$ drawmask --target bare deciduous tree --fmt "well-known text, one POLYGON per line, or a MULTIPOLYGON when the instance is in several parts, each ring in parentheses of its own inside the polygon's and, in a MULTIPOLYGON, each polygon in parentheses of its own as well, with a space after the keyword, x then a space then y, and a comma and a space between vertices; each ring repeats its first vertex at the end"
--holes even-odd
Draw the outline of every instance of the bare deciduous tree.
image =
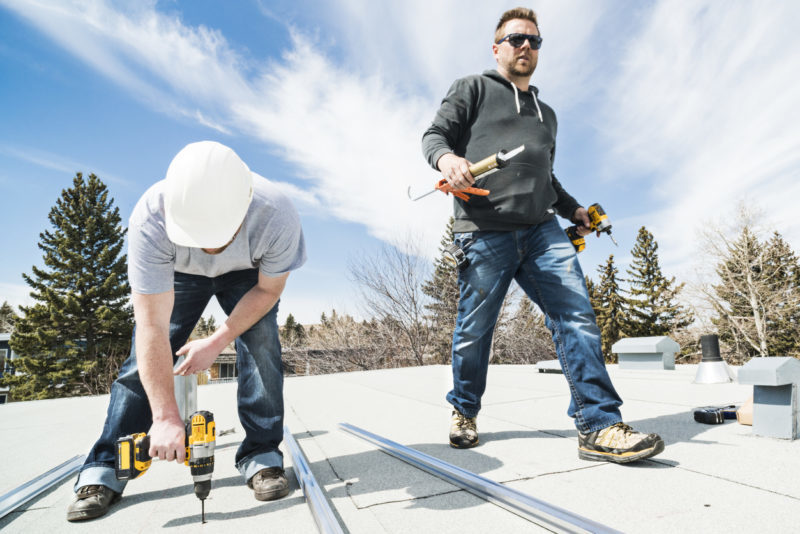
POLYGON ((417 365, 424 365, 430 342, 431 331, 425 309, 428 299, 422 290, 422 284, 428 268, 425 262, 421 257, 411 238, 396 246, 385 245, 375 253, 370 255, 366 254, 350 259, 348 267, 351 279, 359 285, 366 315, 376 319, 378 327, 389 329, 383 333, 390 335, 394 346, 407 350, 417 365))
POLYGON ((763 243, 759 239, 759 230, 756 224, 757 216, 743 206, 738 209, 738 226, 735 240, 729 237, 730 233, 719 226, 710 226, 702 233, 702 245, 706 259, 715 264, 716 283, 702 282, 695 287, 716 318, 712 320, 716 325, 722 339, 734 346, 739 360, 744 360, 753 355, 769 356, 770 338, 775 335, 774 325, 789 324, 800 305, 800 288, 793 273, 787 274, 785 252, 778 247, 763 243))

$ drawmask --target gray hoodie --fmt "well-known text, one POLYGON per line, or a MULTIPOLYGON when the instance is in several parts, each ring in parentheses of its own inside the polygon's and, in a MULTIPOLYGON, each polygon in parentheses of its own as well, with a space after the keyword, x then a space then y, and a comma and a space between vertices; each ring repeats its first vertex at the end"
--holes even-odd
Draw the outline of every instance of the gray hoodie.
POLYGON ((455 80, 430 126, 422 137, 422 151, 434 170, 439 158, 446 153, 452 152, 474 163, 503 149, 510 150, 524 144, 526 150, 510 160, 507 166, 485 178, 477 180, 475 186, 490 189, 489 197, 471 196, 468 203, 454 197, 455 232, 486 230, 504 231, 522 229, 552 218, 554 211, 568 220, 580 205, 561 186, 552 171, 555 149, 557 122, 554 111, 537 98, 538 89, 532 86, 526 91, 520 91, 495 70, 455 80))

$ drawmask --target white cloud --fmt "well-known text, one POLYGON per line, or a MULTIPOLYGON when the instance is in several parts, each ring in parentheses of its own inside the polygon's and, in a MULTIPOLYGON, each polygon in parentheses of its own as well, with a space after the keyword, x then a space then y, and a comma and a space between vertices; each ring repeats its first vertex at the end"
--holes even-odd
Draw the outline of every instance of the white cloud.
POLYGON ((38 166, 44 168, 53 170, 70 175, 77 172, 81 172, 86 176, 91 173, 95 174, 105 182, 109 182, 129 186, 133 184, 130 181, 109 173, 107 173, 90 164, 77 162, 49 152, 34 148, 8 145, 0 145, 0 153, 38 166))
MULTIPOLYGON (((66 2, 0 0, 72 53, 154 108, 229 132, 257 137, 296 167, 297 183, 281 185, 290 195, 335 217, 363 224, 373 236, 393 243, 412 231, 422 235, 423 248, 434 254, 451 202, 441 194, 411 204, 405 196, 409 183, 417 192, 429 188, 437 176, 422 160, 418 141, 453 78, 493 67, 489 44, 498 15, 509 6, 496 2, 422 2, 372 2, 353 0, 312 4, 317 27, 294 28, 292 41, 279 59, 246 58, 218 31, 185 25, 178 17, 157 11, 156 3, 130 3, 123 7, 99 0, 66 2)), ((706 218, 730 211, 741 197, 768 207, 788 241, 798 248, 800 233, 793 224, 794 200, 800 192, 800 107, 795 90, 800 64, 799 41, 789 21, 800 19, 800 3, 771 1, 768 7, 747 2, 660 2, 643 6, 637 2, 605 3, 577 1, 536 3, 544 42, 534 82, 543 89, 543 98, 561 112, 572 109, 594 124, 608 151, 607 174, 640 181, 640 199, 631 199, 631 205, 646 206, 636 218, 657 235, 664 265, 683 265, 693 253, 693 230, 706 218)), ((264 15, 277 18, 269 8, 264 15)))
POLYGON ((606 137, 612 167, 631 180, 649 179, 642 184, 642 204, 660 207, 640 217, 658 237, 663 260, 687 272, 695 250, 694 231, 707 220, 726 215, 734 217, 739 199, 768 209, 777 227, 795 248, 800 244, 800 231, 794 223, 797 210, 792 201, 800 195, 800 101, 797 90, 800 80, 800 40, 790 21, 800 19, 800 4, 793 2, 769 2, 767 6, 750 2, 661 2, 655 5, 636 34, 628 41, 619 72, 607 92, 607 113, 602 118, 602 132, 606 137))
MULTIPOLYGON (((238 132, 251 135, 279 148, 282 156, 296 166, 306 194, 297 189, 289 191, 306 201, 317 202, 334 217, 363 224, 372 236, 394 243, 410 232, 419 235, 433 255, 450 209, 450 199, 439 195, 412 204, 406 197, 407 186, 426 190, 438 178, 421 157, 420 139, 449 83, 456 77, 493 67, 489 43, 502 6, 476 3, 466 11, 460 2, 369 3, 345 0, 327 5, 342 36, 350 36, 348 60, 338 62, 325 55, 325 45, 295 29, 291 48, 264 69, 240 57, 222 34, 204 27, 187 27, 177 17, 157 12, 154 4, 130 4, 121 9, 103 1, 29 2, 3 0, 57 42, 140 99, 167 113, 188 117, 222 132, 238 132)), ((542 6, 540 15, 552 36, 552 60, 542 60, 542 69, 554 71, 548 82, 561 96, 577 93, 567 81, 576 71, 561 67, 572 53, 583 49, 601 12, 591 1, 569 2, 563 7, 542 6), (576 24, 573 15, 577 9, 583 15, 576 24), (560 38, 569 45, 555 46, 560 38)))
MULTIPOLYGON (((372 2, 365 0, 342 0, 323 4, 327 8, 322 17, 336 29, 346 51, 347 63, 358 70, 376 73, 391 79, 393 83, 407 91, 423 92, 432 113, 454 79, 495 67, 491 46, 496 24, 503 11, 512 7, 507 2, 479 0, 445 1, 412 0, 401 2, 372 2)), ((594 90, 584 84, 595 74, 597 63, 591 59, 603 49, 592 42, 594 34, 603 19, 610 16, 609 10, 599 3, 588 0, 563 0, 558 2, 533 2, 545 41, 533 83, 547 89, 548 102, 559 100, 558 107, 575 105, 586 94, 594 90)))
MULTIPOLYGON (((312 192, 304 190, 290 183, 271 180, 267 180, 271 183, 280 191, 285 195, 293 199, 294 203, 304 206, 316 207, 320 205, 320 202, 318 196, 312 192)), ((257 173, 253 172, 258 177, 265 178, 257 173)))

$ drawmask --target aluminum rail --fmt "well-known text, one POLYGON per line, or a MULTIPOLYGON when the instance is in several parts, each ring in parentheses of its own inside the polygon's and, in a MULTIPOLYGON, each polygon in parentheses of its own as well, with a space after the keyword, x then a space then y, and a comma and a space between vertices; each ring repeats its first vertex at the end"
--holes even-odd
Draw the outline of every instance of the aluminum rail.
POLYGON ((78 455, 63 463, 26 483, 21 485, 5 494, 0 497, 0 518, 5 517, 9 513, 73 474, 80 469, 87 455, 78 455))
POLYGON ((305 495, 307 503, 311 511, 319 532, 325 534, 343 534, 343 530, 330 507, 309 466, 307 459, 287 426, 284 426, 284 440, 292 457, 294 472, 299 484, 305 495))
POLYGON ((618 531, 559 507, 548 503, 436 458, 346 423, 340 423, 339 428, 369 442, 391 455, 468 491, 481 498, 498 505, 547 529, 558 532, 620 533, 618 531))

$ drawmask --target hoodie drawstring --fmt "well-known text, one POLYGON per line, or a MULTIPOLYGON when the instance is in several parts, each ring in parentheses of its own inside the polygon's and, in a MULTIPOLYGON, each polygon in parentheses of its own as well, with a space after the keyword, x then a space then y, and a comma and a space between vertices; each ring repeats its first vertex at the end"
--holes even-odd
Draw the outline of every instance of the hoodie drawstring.
POLYGON ((532 90, 531 93, 533 97, 535 105, 537 109, 538 116, 541 123, 542 122, 543 124, 543 118, 536 94, 536 92, 532 90))
MULTIPOLYGON (((532 94, 537 111, 538 116, 539 120, 543 123, 543 118, 542 114, 535 91, 531 90, 531 94, 532 94)), ((511 85, 514 91, 517 113, 520 114, 521 110, 519 101, 518 90, 515 84, 511 81, 511 85)))

